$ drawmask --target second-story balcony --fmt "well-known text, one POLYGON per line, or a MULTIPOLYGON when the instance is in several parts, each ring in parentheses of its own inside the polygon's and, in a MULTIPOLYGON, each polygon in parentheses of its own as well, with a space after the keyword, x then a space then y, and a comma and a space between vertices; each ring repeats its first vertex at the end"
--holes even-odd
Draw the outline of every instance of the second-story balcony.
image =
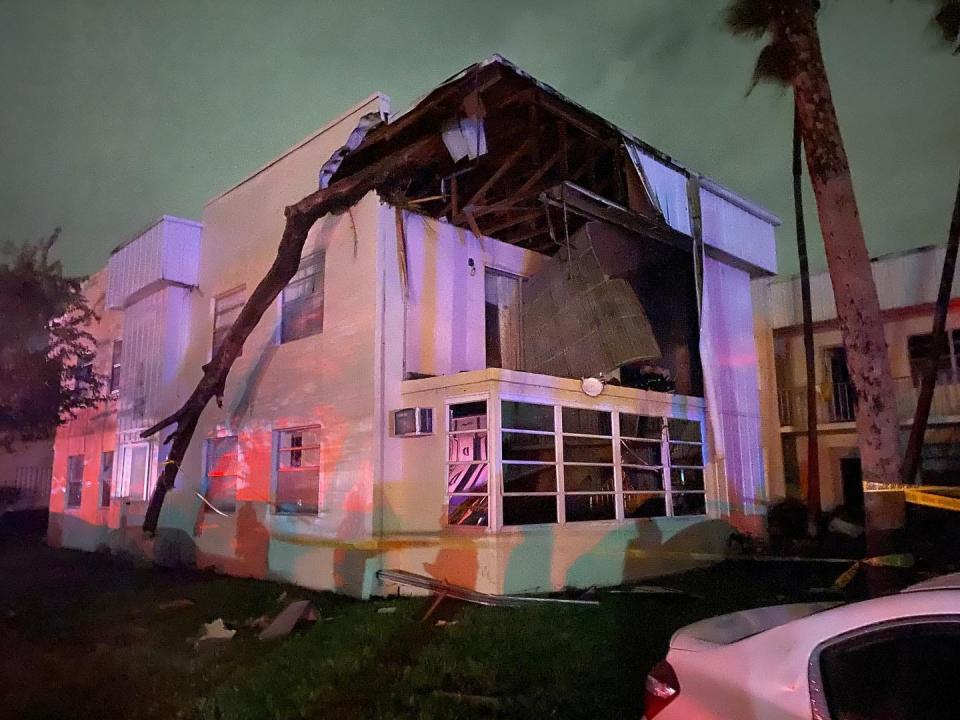
MULTIPOLYGON (((817 426, 856 422, 856 394, 852 382, 828 382, 817 385, 817 426)), ((930 414, 930 422, 960 421, 960 376, 941 375, 936 386, 930 414)), ((807 426, 807 408, 806 385, 778 390, 779 418, 782 429, 801 430, 807 426)), ((908 423, 913 420, 919 392, 919 383, 909 376, 894 379, 894 392, 897 415, 900 421, 908 423)))

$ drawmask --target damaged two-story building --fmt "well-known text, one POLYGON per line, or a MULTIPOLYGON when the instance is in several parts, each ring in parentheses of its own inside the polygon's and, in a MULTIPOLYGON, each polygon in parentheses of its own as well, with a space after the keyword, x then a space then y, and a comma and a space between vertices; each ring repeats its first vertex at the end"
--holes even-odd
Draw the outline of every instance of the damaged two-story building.
POLYGON ((493 593, 607 584, 679 568, 723 550, 731 525, 749 533, 761 528, 766 498, 750 279, 775 273, 775 217, 559 94, 496 55, 453 76, 402 113, 391 115, 387 98, 375 94, 205 206, 201 225, 167 217, 114 252, 106 269, 106 305, 120 318, 100 344, 120 348, 109 443, 91 426, 83 433, 65 426, 56 439, 50 537, 64 546, 145 551, 158 558, 366 596, 388 590, 375 578, 378 569, 398 568, 493 593), (276 253, 286 206, 315 191, 417 154, 419 170, 386 192, 370 192, 341 212, 320 218, 310 230, 297 273, 249 336, 227 380, 222 405, 206 407, 151 542, 138 529, 167 451, 160 436, 142 439, 141 432, 179 408, 276 253), (106 479, 100 452, 116 452, 106 479))

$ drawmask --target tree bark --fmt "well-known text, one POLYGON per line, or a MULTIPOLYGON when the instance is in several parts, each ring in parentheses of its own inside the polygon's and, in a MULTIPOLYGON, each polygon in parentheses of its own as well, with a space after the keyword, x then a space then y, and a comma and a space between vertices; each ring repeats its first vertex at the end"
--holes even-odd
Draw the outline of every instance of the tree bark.
POLYGON ((930 353, 923 371, 917 405, 903 464, 903 482, 909 484, 914 481, 920 466, 924 436, 928 421, 938 373, 939 360, 943 352, 948 350, 947 345, 946 324, 960 240, 960 182, 958 182, 938 294, 934 314, 930 353))
POLYGON ((425 137, 406 146, 403 150, 311 194, 285 209, 286 223, 274 262, 248 299, 211 361, 203 367, 203 375, 191 395, 178 410, 141 434, 144 439, 174 424, 175 431, 164 440, 164 444, 172 443, 148 506, 143 525, 143 532, 150 535, 155 534, 166 493, 172 488, 204 408, 214 396, 221 405, 227 376, 234 362, 241 353, 244 343, 265 312, 298 270, 305 239, 314 223, 326 214, 343 212, 372 190, 390 194, 428 163, 441 142, 439 134, 425 137))
MULTIPOLYGON (((784 14, 782 33, 792 52, 795 70, 792 79, 809 173, 815 196, 842 337, 857 398, 857 424, 859 449, 864 481, 888 485, 898 483, 900 475, 899 439, 892 377, 877 293, 857 206, 849 164, 843 143, 818 38, 813 3, 794 3, 784 14)), ((898 504, 891 496, 878 504, 867 501, 868 544, 877 547, 885 542, 882 538, 903 526, 902 493, 898 504)))
POLYGON ((794 115, 792 169, 797 243, 799 264, 806 382, 807 432, 807 502, 811 535, 817 532, 821 510, 818 431, 816 370, 808 258, 802 196, 802 140, 797 105, 795 101, 794 115))

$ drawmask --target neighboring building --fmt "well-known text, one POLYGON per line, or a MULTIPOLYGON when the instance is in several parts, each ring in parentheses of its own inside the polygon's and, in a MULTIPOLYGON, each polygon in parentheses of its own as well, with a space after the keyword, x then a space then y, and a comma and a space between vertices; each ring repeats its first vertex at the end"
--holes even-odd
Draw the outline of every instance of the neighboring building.
POLYGON ((121 369, 114 423, 96 450, 116 447, 109 513, 74 513, 62 506, 70 475, 69 426, 58 435, 50 534, 68 547, 139 547, 162 560, 191 560, 231 573, 276 578, 363 596, 382 591, 375 570, 397 567, 496 593, 604 584, 691 565, 697 552, 722 552, 731 523, 749 532, 760 529, 766 502, 750 280, 775 273, 774 217, 558 94, 496 55, 452 78, 401 115, 388 116, 387 98, 373 95, 205 206, 202 227, 168 217, 112 254, 108 267, 107 308, 123 317, 121 369), (251 334, 227 381, 222 406, 207 406, 160 520, 161 529, 151 547, 137 529, 166 453, 160 435, 143 441, 138 433, 178 408, 201 377, 202 368, 275 257, 286 206, 317 189, 370 172, 420 152, 424 164, 416 176, 318 221, 309 234, 299 271, 251 334))
POLYGON ((39 440, 28 442, 16 442, 8 449, 0 448, 0 512, 39 509, 47 507, 49 501, 53 452, 53 440, 39 440))
MULTIPOLYGON (((805 497, 807 466, 806 374, 803 343, 799 277, 756 280, 754 286, 758 344, 761 349, 761 379, 768 467, 772 495, 805 497)), ((844 504, 855 511, 862 510, 863 490, 855 425, 856 395, 847 370, 829 275, 825 272, 810 277, 816 358, 819 460, 822 506, 825 511, 844 504)), ((933 314, 944 257, 944 247, 925 247, 883 256, 872 261, 873 273, 880 301, 894 382, 897 413, 901 423, 901 442, 905 448, 915 409, 922 365, 928 351, 933 314)), ((942 359, 923 451, 920 481, 925 484, 960 484, 960 308, 955 287, 948 314, 949 351, 942 359)))
POLYGON ((113 500, 113 483, 117 436, 117 413, 120 388, 124 386, 123 367, 120 361, 124 337, 124 314, 111 307, 108 302, 108 270, 104 269, 90 276, 84 286, 84 292, 98 319, 88 328, 97 343, 93 371, 106 379, 106 389, 109 393, 109 400, 100 407, 80 410, 76 418, 58 428, 53 450, 53 477, 49 495, 50 519, 48 529, 49 544, 93 549, 103 542, 103 528, 116 527, 120 513, 120 505, 113 500))

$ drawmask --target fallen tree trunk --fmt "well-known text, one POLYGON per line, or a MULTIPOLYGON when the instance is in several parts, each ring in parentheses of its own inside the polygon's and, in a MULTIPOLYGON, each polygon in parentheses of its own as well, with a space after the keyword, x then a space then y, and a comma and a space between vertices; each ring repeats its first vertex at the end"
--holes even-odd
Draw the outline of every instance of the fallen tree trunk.
POLYGON ((441 141, 439 135, 429 135, 409 144, 402 150, 307 196, 285 209, 286 223, 274 262, 245 303, 239 315, 210 362, 203 366, 203 375, 191 395, 179 409, 142 433, 140 437, 147 438, 168 427, 176 425, 175 429, 162 443, 172 445, 148 505, 142 531, 149 535, 155 534, 166 493, 171 489, 204 409, 213 397, 221 407, 227 377, 245 342, 266 311, 298 270, 306 237, 314 223, 327 214, 344 212, 374 189, 389 200, 400 194, 399 188, 407 183, 417 171, 429 164, 441 141))

